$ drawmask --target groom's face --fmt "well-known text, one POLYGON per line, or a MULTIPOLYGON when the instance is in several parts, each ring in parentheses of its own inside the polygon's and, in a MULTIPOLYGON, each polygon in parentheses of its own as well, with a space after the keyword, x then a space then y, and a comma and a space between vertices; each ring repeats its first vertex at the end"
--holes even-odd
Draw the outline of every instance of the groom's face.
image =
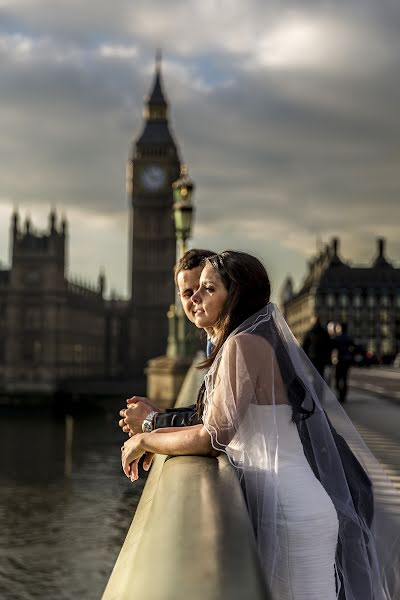
POLYGON ((203 269, 202 265, 189 270, 183 270, 179 272, 176 279, 178 290, 178 294, 180 298, 184 312, 189 320, 194 323, 195 321, 193 311, 194 305, 191 299, 193 295, 199 287, 200 276, 203 269))

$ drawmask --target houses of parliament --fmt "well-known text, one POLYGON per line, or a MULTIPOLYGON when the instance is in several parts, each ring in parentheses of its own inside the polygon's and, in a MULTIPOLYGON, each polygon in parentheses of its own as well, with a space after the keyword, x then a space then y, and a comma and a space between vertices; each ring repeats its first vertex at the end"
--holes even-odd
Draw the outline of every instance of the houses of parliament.
POLYGON ((37 231, 29 218, 22 223, 17 211, 12 214, 10 232, 10 269, 0 269, 0 394, 39 393, 54 394, 70 380, 91 380, 106 381, 141 377, 148 359, 165 354, 168 333, 167 312, 175 297, 173 277, 173 268, 176 258, 176 243, 172 211, 172 183, 179 177, 181 166, 178 148, 169 126, 169 108, 163 88, 160 63, 158 59, 151 91, 145 102, 143 128, 137 139, 133 142, 127 164, 127 187, 129 199, 129 254, 130 296, 128 300, 106 299, 105 294, 105 275, 100 272, 96 285, 91 287, 72 280, 68 274, 68 221, 58 217, 55 211, 50 212, 46 231, 37 231))

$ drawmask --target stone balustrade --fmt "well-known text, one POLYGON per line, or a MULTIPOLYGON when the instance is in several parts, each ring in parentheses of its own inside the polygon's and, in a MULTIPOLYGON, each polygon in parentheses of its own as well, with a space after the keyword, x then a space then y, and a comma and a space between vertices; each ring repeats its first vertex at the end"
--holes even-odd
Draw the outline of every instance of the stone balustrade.
MULTIPOLYGON (((216 458, 192 456, 172 457, 156 456, 133 521, 123 545, 103 596, 103 600, 221 600, 227 598, 231 600, 258 600, 270 598, 265 586, 258 561, 254 539, 244 500, 236 473, 224 454, 216 458)), ((178 399, 177 406, 193 404, 204 373, 192 366, 187 375, 178 399)))

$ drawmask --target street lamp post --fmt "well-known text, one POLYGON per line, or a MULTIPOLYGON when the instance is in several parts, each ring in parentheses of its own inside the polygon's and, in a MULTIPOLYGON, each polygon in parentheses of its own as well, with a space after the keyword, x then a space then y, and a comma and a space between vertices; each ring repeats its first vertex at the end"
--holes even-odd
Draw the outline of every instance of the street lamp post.
MULTIPOLYGON (((174 202, 173 207, 173 214, 177 244, 177 261, 188 251, 186 243, 191 234, 192 224, 194 209, 191 199, 195 185, 189 176, 187 167, 183 164, 179 179, 172 184, 174 202)), ((169 321, 169 331, 167 352, 167 356, 174 357, 183 357, 187 356, 187 346, 186 342, 187 332, 187 325, 185 316, 180 302, 176 297, 175 306, 171 305, 168 315, 169 321)))
MULTIPOLYGON (((167 314, 169 330, 166 356, 157 357, 149 361, 146 371, 147 377, 147 395, 163 408, 172 407, 178 395, 187 372, 192 362, 194 352, 187 340, 189 327, 189 323, 184 314, 180 299, 175 295, 175 304, 171 304, 167 314)), ((194 185, 189 176, 186 167, 182 166, 179 179, 172 184, 173 198, 173 212, 171 216, 174 220, 177 246, 177 260, 179 260, 187 250, 186 243, 191 234, 194 209, 191 199, 194 185)))
POLYGON ((172 184, 173 194, 174 200, 173 211, 175 226, 176 236, 178 243, 178 259, 182 257, 187 250, 186 243, 191 233, 194 208, 191 199, 192 194, 195 186, 192 180, 190 179, 186 165, 181 166, 181 173, 179 179, 172 184))

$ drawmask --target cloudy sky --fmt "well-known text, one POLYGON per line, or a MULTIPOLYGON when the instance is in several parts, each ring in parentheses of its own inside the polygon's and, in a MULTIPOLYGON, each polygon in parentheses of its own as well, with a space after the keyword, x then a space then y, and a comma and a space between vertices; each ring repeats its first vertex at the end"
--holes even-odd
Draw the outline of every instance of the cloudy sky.
POLYGON ((390 258, 400 264, 400 3, 396 0, 151 0, 86 0, 0 0, 0 261, 7 266, 9 220, 15 205, 23 217, 29 213, 36 228, 45 229, 51 206, 68 217, 70 230, 70 274, 95 282, 100 266, 106 269, 109 290, 127 293, 128 205, 125 190, 125 166, 130 144, 141 131, 143 100, 151 85, 156 47, 163 48, 163 77, 171 109, 172 128, 195 183, 196 222, 192 245, 215 249, 240 248, 257 254, 269 269, 276 296, 287 273, 299 283, 319 239, 326 243, 333 236, 340 236, 342 256, 355 263, 367 263, 375 256, 375 237, 386 236, 390 258))

